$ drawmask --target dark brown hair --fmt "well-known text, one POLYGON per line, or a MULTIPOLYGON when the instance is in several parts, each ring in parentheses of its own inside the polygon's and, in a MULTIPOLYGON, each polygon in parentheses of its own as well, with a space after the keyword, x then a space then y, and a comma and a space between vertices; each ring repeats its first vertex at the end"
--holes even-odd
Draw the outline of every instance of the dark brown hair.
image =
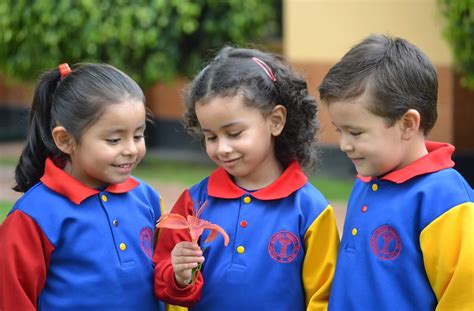
POLYGON ((320 99, 328 105, 335 101, 346 101, 361 96, 366 91, 373 103, 369 108, 373 113, 386 119, 389 125, 393 125, 408 109, 416 109, 422 117, 420 127, 426 135, 435 124, 437 117, 437 93, 438 87, 437 74, 433 65, 426 55, 414 45, 403 39, 377 34, 373 34, 362 41, 345 54, 342 59, 329 70, 319 87, 320 99))
POLYGON ((16 186, 12 189, 21 192, 25 192, 39 181, 44 172, 45 159, 50 157, 59 163, 64 163, 68 157, 56 147, 52 137, 52 129, 59 124, 61 125, 79 142, 84 131, 99 119, 104 110, 108 105, 117 104, 132 99, 144 104, 144 95, 140 87, 129 77, 121 71, 107 64, 85 64, 77 64, 68 75, 61 80, 60 73, 57 68, 43 74, 37 83, 33 101, 29 116, 29 122, 26 146, 23 150, 15 171, 16 186))
POLYGON ((195 111, 196 103, 205 104, 215 97, 223 97, 243 95, 245 104, 251 107, 259 109, 264 114, 268 113, 278 104, 283 105, 287 111, 287 118, 285 126, 281 134, 275 140, 275 155, 282 165, 286 166, 291 161, 296 159, 305 171, 311 171, 316 165, 318 154, 317 141, 317 133, 319 129, 319 124, 316 114, 318 110, 318 105, 314 97, 309 94, 305 80, 294 72, 286 61, 279 55, 267 53, 254 49, 225 47, 220 50, 215 58, 203 69, 199 72, 187 89, 185 100, 186 107, 185 116, 185 129, 202 140, 202 132, 195 111), (270 73, 264 69, 265 65, 269 67, 270 73), (271 72, 275 77, 275 81, 272 80, 271 72), (263 65, 259 65, 259 60, 263 62, 263 65), (257 61, 252 59, 257 57, 257 61))

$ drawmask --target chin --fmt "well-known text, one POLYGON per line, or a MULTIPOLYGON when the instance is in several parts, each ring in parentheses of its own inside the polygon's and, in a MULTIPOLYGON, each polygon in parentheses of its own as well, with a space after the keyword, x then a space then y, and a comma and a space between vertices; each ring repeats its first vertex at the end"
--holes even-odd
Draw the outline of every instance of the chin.
POLYGON ((357 173, 359 176, 366 177, 371 177, 376 176, 378 175, 369 172, 361 171, 357 171, 357 173))

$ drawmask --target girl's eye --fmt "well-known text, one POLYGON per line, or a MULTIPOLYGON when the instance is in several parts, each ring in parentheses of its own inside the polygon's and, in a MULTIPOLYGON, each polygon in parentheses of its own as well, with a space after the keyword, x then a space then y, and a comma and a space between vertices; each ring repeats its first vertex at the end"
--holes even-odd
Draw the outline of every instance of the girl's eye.
POLYGON ((120 140, 120 138, 115 138, 117 139, 106 139, 107 142, 113 144, 115 144, 119 142, 120 140))
POLYGON ((135 135, 134 138, 135 141, 141 141, 139 140, 144 139, 145 136, 143 134, 141 135, 135 135))
POLYGON ((358 136, 362 134, 362 132, 351 132, 349 133, 353 136, 358 136))
POLYGON ((207 136, 205 137, 206 141, 212 141, 216 140, 217 137, 215 136, 207 136))
POLYGON ((228 134, 229 137, 235 138, 239 136, 242 132, 243 131, 239 131, 237 132, 233 132, 228 134))

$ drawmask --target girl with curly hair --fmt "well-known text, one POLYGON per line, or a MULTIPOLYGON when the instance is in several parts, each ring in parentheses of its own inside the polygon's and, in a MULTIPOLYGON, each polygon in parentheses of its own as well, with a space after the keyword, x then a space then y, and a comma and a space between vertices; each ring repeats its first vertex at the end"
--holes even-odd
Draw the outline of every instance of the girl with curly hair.
POLYGON ((282 57, 253 49, 224 47, 210 63, 195 77, 186 92, 185 129, 201 139, 209 158, 219 166, 210 176, 183 192, 171 211, 183 216, 194 215, 200 206, 207 204, 200 214, 200 218, 221 226, 230 236, 229 247, 224 247, 220 236, 211 242, 206 242, 206 233, 198 241, 191 241, 188 233, 184 230, 161 229, 154 255, 155 269, 155 295, 169 303, 184 306, 194 310, 326 310, 333 276, 339 240, 333 209, 323 195, 309 183, 304 172, 311 172, 317 162, 319 124, 316 115, 319 105, 309 93, 305 80, 296 74, 282 57), (199 265, 200 273, 195 272, 199 265))

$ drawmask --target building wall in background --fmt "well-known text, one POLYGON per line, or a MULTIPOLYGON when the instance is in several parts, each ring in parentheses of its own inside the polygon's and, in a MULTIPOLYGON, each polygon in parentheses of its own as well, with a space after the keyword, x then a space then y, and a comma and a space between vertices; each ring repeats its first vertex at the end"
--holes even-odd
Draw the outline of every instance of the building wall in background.
MULTIPOLYGON (((426 53, 436 67, 439 75, 438 111, 439 115, 437 124, 430 134, 429 139, 449 142, 453 143, 453 83, 452 56, 448 45, 442 36, 442 19, 437 8, 436 0, 284 0, 283 15, 284 19, 283 40, 284 53, 291 61, 299 71, 305 75, 312 92, 317 97, 317 87, 330 67, 340 59, 349 49, 371 33, 381 33, 404 38, 413 43, 426 53)), ((322 125, 322 142, 329 144, 335 144, 337 139, 327 113, 326 107, 322 107, 320 116, 322 125)))

